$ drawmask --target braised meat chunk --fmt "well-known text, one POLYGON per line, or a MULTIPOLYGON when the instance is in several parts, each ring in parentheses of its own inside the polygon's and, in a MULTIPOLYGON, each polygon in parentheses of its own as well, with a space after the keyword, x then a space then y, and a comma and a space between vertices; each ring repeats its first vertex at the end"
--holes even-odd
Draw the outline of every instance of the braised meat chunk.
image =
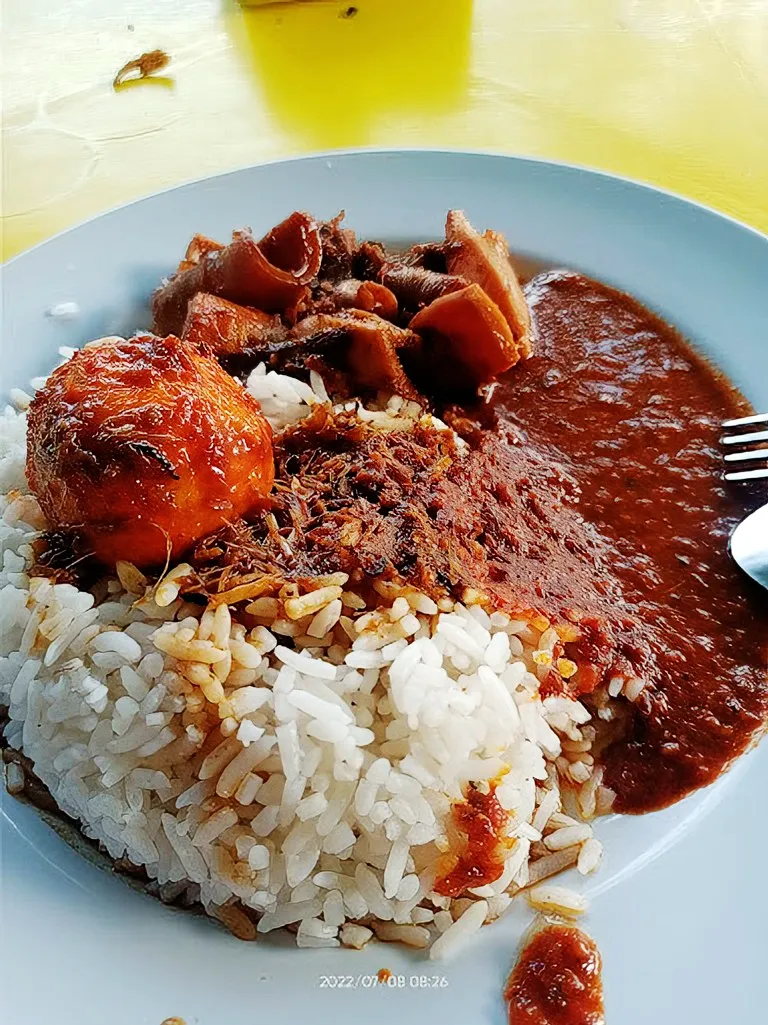
POLYGON ((532 353, 531 323, 530 314, 526 299, 510 261, 509 249, 504 236, 488 229, 482 236, 475 230, 462 211, 454 210, 449 212, 446 224, 446 258, 448 272, 480 286, 501 311, 507 321, 517 347, 517 359, 527 359, 532 353))
POLYGON ((416 350, 421 342, 412 331, 398 327, 372 312, 350 309, 334 314, 319 314, 307 317, 298 324, 292 333, 293 341, 315 351, 325 350, 325 357, 330 367, 345 372, 354 386, 369 392, 385 391, 413 399, 421 398, 403 368, 400 357, 403 352, 416 350))
POLYGON ((265 313, 257 309, 240 305, 201 291, 190 301, 181 337, 217 356, 238 356, 250 354, 256 355, 266 348, 286 338, 288 332, 278 316, 265 313))
POLYGON ((180 272, 190 269, 198 264, 204 256, 222 250, 224 245, 208 237, 198 233, 191 240, 186 250, 184 258, 180 261, 177 271, 180 272))
POLYGON ((355 278, 346 278, 332 285, 323 283, 307 310, 307 315, 314 313, 332 313, 347 309, 355 309, 366 312, 372 312, 388 320, 396 320, 398 313, 398 299, 391 290, 384 285, 372 280, 361 281, 355 278))
POLYGON ((270 427, 253 398, 212 359, 180 339, 142 336, 128 340, 104 340, 77 352, 69 362, 55 370, 29 409, 27 478, 51 527, 76 529, 97 558, 108 565, 124 558, 142 566, 162 565, 168 557, 176 557, 196 541, 235 518, 258 509, 271 489, 274 474, 270 427))
POLYGON ((319 232, 322 249, 321 263, 317 275, 320 282, 333 284, 355 276, 353 267, 357 246, 354 230, 342 227, 344 211, 329 221, 320 223, 319 232))
POLYGON ((495 379, 519 361, 519 354, 513 335, 497 304, 491 300, 479 285, 474 284, 457 291, 449 292, 426 307, 411 320, 411 328, 425 337, 425 354, 422 364, 423 388, 431 394, 446 396, 465 394, 495 379))
POLYGON ((381 272, 381 280, 395 295, 402 306, 411 316, 440 297, 463 288, 469 283, 460 276, 441 273, 419 266, 414 266, 408 261, 393 259, 385 264, 381 272))
POLYGON ((246 373, 257 361, 268 361, 274 369, 308 375, 310 368, 323 374, 336 397, 350 397, 358 389, 393 392, 408 398, 449 400, 470 394, 531 354, 530 315, 502 235, 488 231, 480 236, 460 210, 448 213, 445 241, 414 246, 405 253, 389 253, 379 242, 358 242, 351 230, 342 227, 343 214, 323 223, 296 211, 257 242, 248 232, 234 232, 232 243, 226 247, 200 234, 193 238, 176 274, 152 297, 155 328, 159 334, 177 333, 216 355, 231 372, 246 373))
POLYGON ((316 275, 320 266, 322 249, 318 224, 308 215, 296 212, 275 227, 257 243, 249 232, 235 231, 230 245, 218 249, 205 238, 205 245, 194 250, 192 260, 189 252, 178 273, 154 293, 152 304, 155 331, 160 334, 181 334, 190 300, 199 292, 205 292, 268 312, 293 312, 309 291, 307 285, 316 275))

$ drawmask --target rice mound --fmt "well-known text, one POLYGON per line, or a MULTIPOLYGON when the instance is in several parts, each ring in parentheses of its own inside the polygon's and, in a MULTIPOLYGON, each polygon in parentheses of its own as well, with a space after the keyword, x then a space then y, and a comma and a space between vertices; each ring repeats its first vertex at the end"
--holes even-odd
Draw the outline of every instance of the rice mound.
MULTIPOLYGON (((584 911, 584 900, 562 887, 535 885, 574 863, 584 875, 597 869, 603 851, 588 822, 612 801, 590 751, 596 732, 582 703, 560 696, 541 697, 540 681, 549 671, 558 634, 545 620, 523 621, 484 607, 480 595, 436 602, 414 588, 377 580, 375 602, 365 602, 342 573, 318 580, 309 592, 287 584, 277 597, 257 599, 247 609, 258 625, 247 629, 225 603, 205 609, 178 596, 183 564, 154 585, 128 563, 90 592, 30 575, 35 537, 45 524, 24 479, 25 415, 8 408, 0 422, 0 704, 9 708, 4 743, 26 756, 60 808, 113 858, 141 866, 165 898, 197 902, 244 940, 288 925, 302 947, 363 946, 374 936, 447 955, 487 921, 497 918, 524 887, 534 907, 572 917, 584 911), (452 899, 435 891, 436 875, 462 844, 451 812, 470 787, 494 794, 507 816, 501 875, 452 899)), ((258 368, 248 383, 278 429, 326 400, 321 381, 309 386, 258 368)), ((360 415, 391 431, 421 414, 395 400, 360 415)), ((23 788, 18 764, 6 766, 9 790, 23 788)))

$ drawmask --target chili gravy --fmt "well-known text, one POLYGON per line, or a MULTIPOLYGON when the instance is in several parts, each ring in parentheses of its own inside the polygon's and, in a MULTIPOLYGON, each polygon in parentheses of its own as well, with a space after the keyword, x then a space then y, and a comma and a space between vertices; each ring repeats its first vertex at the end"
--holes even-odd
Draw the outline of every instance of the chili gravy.
POLYGON ((604 541, 610 572, 622 597, 617 615, 642 623, 642 653, 635 636, 633 644, 646 686, 632 706, 629 730, 604 753, 607 785, 617 792, 616 810, 639 813, 663 807, 715 779, 760 734, 768 717, 768 596, 739 572, 727 553, 728 536, 737 522, 768 497, 763 491, 723 483, 718 441, 721 421, 750 412, 746 400, 668 325, 627 295, 575 273, 550 270, 531 279, 526 288, 538 334, 534 356, 511 371, 488 398, 498 419, 523 445, 565 467, 579 483, 579 512, 604 541))

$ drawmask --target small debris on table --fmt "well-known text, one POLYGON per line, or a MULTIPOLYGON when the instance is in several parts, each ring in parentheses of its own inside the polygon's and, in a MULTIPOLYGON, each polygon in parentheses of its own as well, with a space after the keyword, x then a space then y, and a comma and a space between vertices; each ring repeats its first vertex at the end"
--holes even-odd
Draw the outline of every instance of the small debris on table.
POLYGON ((127 81, 144 79, 165 68, 170 63, 171 57, 163 50, 157 49, 143 54, 138 58, 127 62, 117 73, 113 81, 113 88, 117 89, 127 81))

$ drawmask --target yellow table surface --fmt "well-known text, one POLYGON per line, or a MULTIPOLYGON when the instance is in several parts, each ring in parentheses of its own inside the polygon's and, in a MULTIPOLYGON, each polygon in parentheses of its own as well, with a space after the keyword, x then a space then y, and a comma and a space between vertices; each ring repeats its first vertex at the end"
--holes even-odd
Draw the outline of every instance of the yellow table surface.
POLYGON ((260 161, 336 147, 444 146, 532 154, 608 169, 689 195, 768 231, 768 0, 424 0, 356 0, 354 6, 335 0, 275 4, 245 11, 231 0, 3 0, 2 83, 3 124, 2 243, 5 258, 72 224, 128 200, 187 180, 260 161), (163 77, 115 92, 111 80, 125 61, 160 47, 173 58, 163 77))

